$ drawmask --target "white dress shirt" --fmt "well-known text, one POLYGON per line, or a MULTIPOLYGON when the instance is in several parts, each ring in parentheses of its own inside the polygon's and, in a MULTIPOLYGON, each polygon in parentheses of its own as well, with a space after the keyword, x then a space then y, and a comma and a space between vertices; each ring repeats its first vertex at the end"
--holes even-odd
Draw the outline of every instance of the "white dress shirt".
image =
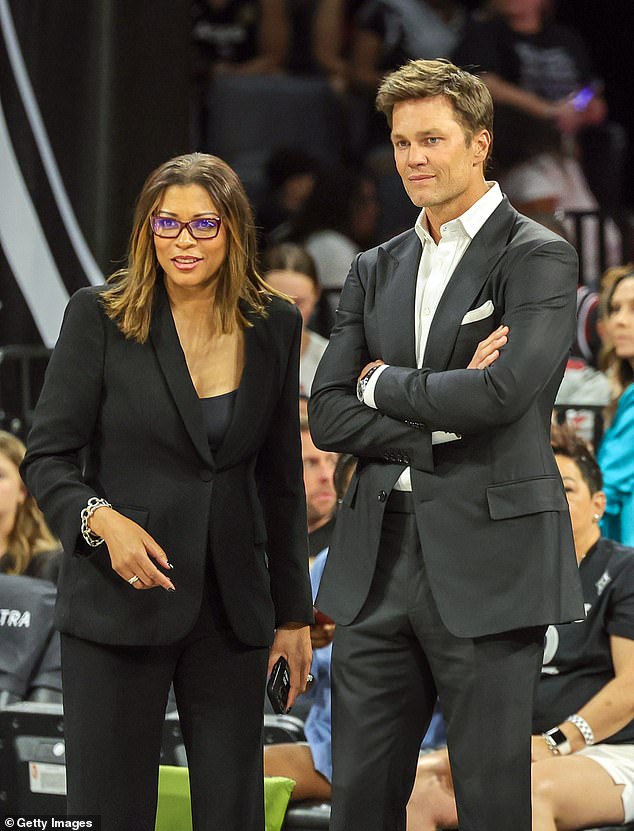
MULTIPOLYGON (((440 229, 441 238, 437 245, 428 231, 424 207, 415 224, 415 231, 422 243, 422 252, 418 268, 415 301, 415 334, 417 367, 421 368, 432 321, 446 286, 472 240, 504 198, 499 186, 496 182, 487 182, 488 190, 484 195, 459 217, 442 225, 440 229)), ((389 365, 381 365, 373 373, 364 391, 364 403, 376 409, 374 390, 379 377, 389 365)), ((406 467, 395 485, 396 490, 411 491, 410 467, 406 467)), ((434 431, 432 435, 432 443, 437 444, 458 439, 457 434, 434 431)))

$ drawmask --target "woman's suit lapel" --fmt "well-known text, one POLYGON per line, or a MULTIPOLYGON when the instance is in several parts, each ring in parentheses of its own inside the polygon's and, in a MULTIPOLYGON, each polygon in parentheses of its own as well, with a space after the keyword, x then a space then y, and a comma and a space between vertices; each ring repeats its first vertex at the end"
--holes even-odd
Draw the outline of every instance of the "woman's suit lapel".
POLYGON ((156 287, 150 334, 150 339, 154 348, 162 371, 176 406, 191 439, 201 457, 210 465, 214 465, 214 459, 210 450, 205 429, 201 404, 192 382, 177 332, 164 286, 160 283, 156 287))

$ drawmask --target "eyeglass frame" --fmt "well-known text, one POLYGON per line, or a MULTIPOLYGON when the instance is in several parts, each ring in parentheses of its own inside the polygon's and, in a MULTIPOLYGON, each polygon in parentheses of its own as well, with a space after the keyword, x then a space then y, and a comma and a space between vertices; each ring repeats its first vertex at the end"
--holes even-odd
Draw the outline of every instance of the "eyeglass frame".
POLYGON ((186 227, 191 237, 196 240, 211 240, 216 239, 219 234, 222 223, 222 217, 200 217, 198 220, 192 219, 186 222, 183 222, 172 217, 162 217, 158 215, 150 215, 149 222, 152 233, 156 236, 163 239, 178 239, 182 233, 184 227, 186 227), (200 219, 211 219, 217 222, 217 228, 214 235, 201 237, 196 235, 191 226, 191 222, 200 221, 200 219), (153 223, 154 219, 166 219, 178 224, 180 226, 177 234, 173 236, 167 236, 156 232, 153 223))

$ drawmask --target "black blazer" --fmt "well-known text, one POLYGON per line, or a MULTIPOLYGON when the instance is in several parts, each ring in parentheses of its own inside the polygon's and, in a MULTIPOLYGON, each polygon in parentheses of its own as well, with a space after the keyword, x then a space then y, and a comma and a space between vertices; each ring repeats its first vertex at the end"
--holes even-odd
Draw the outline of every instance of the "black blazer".
POLYGON ((549 442, 551 411, 575 331, 576 254, 568 243, 515 211, 505 198, 470 244, 445 289, 432 323, 421 370, 415 368, 414 301, 421 244, 413 229, 356 258, 341 295, 336 325, 316 374, 309 405, 311 430, 318 447, 359 455, 360 463, 340 509, 316 605, 339 623, 354 621, 367 596, 374 572, 386 498, 406 465, 410 465, 416 517, 430 583, 445 626, 457 636, 473 637, 523 627, 584 617, 566 498, 549 442), (478 344, 502 322, 510 326, 509 340, 497 361, 485 371, 465 370, 478 344), (390 364, 375 384, 376 411, 356 401, 356 377, 367 362, 378 357, 390 364), (432 446, 430 433, 438 429, 461 434, 460 441, 432 446))
POLYGON ((207 554, 211 554, 226 611, 235 634, 246 644, 269 645, 276 623, 313 620, 307 564, 307 529, 298 420, 298 371, 301 319, 296 307, 275 297, 268 303, 268 318, 248 314, 253 326, 245 329, 245 364, 230 426, 218 452, 211 454, 204 429, 202 409, 188 371, 162 282, 155 291, 150 337, 144 345, 126 338, 105 314, 99 296, 104 287, 81 289, 70 300, 37 407, 22 469, 25 480, 66 551, 60 573, 56 623, 62 631, 99 642, 123 644, 157 644, 173 642, 191 630, 200 609, 207 554), (177 591, 134 591, 112 570, 106 547, 89 548, 80 536, 80 512, 92 495, 102 497, 149 532, 163 548, 174 568, 170 574, 177 591))

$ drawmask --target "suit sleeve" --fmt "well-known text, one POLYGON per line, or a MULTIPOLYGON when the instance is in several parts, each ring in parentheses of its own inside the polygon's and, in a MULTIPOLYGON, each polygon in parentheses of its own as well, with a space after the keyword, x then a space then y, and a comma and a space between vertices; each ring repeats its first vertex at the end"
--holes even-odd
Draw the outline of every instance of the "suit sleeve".
POLYGON ((99 413, 102 387, 104 356, 104 316, 97 293, 92 289, 81 289, 69 300, 58 340, 48 365, 42 390, 35 410, 33 422, 27 441, 27 453, 20 469, 28 489, 35 497, 52 529, 59 537, 66 553, 86 547, 80 534, 80 513, 90 497, 102 496, 85 484, 82 474, 81 452, 91 441, 99 413))
POLYGON ((375 403, 380 411, 396 419, 422 421, 429 429, 472 434, 515 421, 522 416, 566 359, 575 334, 577 259, 573 248, 564 242, 552 241, 522 255, 512 267, 504 285, 504 307, 503 322, 510 327, 508 342, 495 362, 485 370, 462 369, 434 372, 428 368, 414 369, 391 366, 382 373, 375 387, 375 403))
POLYGON ((364 334, 364 311, 365 291, 359 273, 359 256, 354 261, 343 289, 337 313, 336 324, 316 373, 309 402, 310 430, 316 445, 327 451, 351 453, 355 456, 384 459, 389 447, 396 447, 408 456, 413 467, 429 471, 433 470, 433 464, 430 432, 391 414, 370 409, 357 399, 356 388, 359 373, 371 359, 364 334))
POLYGON ((286 366, 282 388, 266 440, 258 456, 256 471, 259 493, 263 508, 267 532, 267 551, 272 599, 276 610, 276 626, 290 621, 313 623, 313 611, 308 566, 308 553, 306 503, 303 481, 301 447, 299 424, 299 364, 302 321, 299 313, 295 308, 296 316, 286 366))

